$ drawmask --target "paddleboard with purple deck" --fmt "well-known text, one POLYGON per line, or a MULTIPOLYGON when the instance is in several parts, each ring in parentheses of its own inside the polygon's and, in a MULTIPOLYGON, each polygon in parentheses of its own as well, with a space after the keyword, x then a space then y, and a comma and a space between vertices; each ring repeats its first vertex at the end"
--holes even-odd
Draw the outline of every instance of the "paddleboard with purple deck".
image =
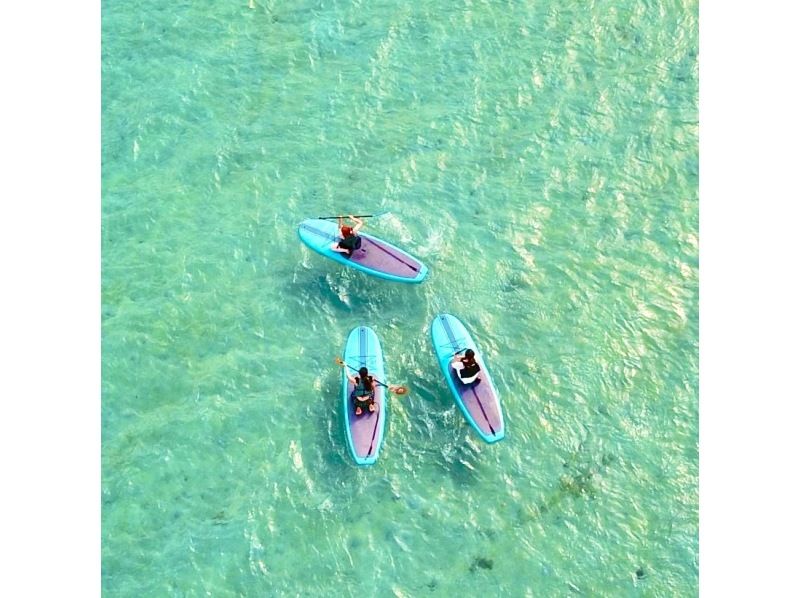
POLYGON ((392 244, 367 234, 359 233, 362 240, 361 248, 354 251, 351 257, 331 249, 331 244, 339 239, 338 227, 335 221, 316 219, 308 219, 299 224, 298 233, 301 240, 312 250, 341 264, 380 278, 397 282, 420 283, 426 277, 428 269, 422 262, 392 244))
POLYGON ((435 316, 431 324, 431 338, 438 361, 454 399, 468 422, 487 443, 494 443, 504 438, 505 434, 504 420, 498 394, 492 382, 486 363, 470 334, 460 320, 449 314, 440 314, 435 316), (469 384, 462 384, 457 372, 449 365, 455 354, 471 348, 475 353, 475 357, 481 368, 479 379, 469 384))
POLYGON ((364 411, 361 415, 356 416, 350 396, 354 387, 343 371, 347 370, 351 375, 357 376, 357 370, 365 366, 373 378, 385 383, 385 368, 381 345, 376 333, 369 327, 361 326, 352 330, 348 337, 342 358, 349 367, 343 366, 342 394, 344 414, 345 435, 349 451, 356 464, 364 466, 374 464, 377 460, 384 436, 386 408, 386 388, 378 384, 375 385, 375 412, 364 411))

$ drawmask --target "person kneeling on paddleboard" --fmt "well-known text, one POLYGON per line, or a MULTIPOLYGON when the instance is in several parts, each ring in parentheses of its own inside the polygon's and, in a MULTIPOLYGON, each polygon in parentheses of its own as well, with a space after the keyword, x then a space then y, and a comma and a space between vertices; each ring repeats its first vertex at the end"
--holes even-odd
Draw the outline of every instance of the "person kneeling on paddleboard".
POLYGON ((355 409, 355 415, 361 415, 364 409, 368 409, 371 413, 375 411, 375 400, 374 379, 369 375, 367 367, 361 367, 359 370, 359 376, 352 376, 347 372, 348 379, 354 384, 354 388, 350 396, 355 409))
POLYGON ((451 367, 458 372, 459 377, 462 383, 467 384, 474 382, 478 377, 481 368, 475 359, 475 355, 473 349, 467 349, 462 357, 456 354, 451 362, 451 367))
POLYGON ((331 249, 340 253, 345 253, 348 257, 352 256, 353 252, 361 247, 362 240, 358 235, 359 230, 363 227, 363 220, 353 216, 349 215, 350 220, 354 222, 355 226, 342 225, 341 219, 339 219, 341 239, 335 242, 331 245, 331 249))

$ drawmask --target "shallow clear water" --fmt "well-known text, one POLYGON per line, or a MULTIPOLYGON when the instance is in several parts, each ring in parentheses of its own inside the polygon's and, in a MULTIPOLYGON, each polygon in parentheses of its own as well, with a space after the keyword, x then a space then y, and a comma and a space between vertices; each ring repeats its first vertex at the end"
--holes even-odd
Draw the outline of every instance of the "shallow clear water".
POLYGON ((103 2, 102 230, 102 588, 109 595, 422 596, 693 595, 698 592, 698 13, 697 2, 384 2, 353 1, 192 3, 143 1, 135 4, 103 2), (393 398, 380 462, 369 469, 355 468, 346 451, 339 408, 339 370, 334 363, 351 327, 371 325, 382 339, 390 382, 409 385, 410 395, 393 398), (420 287, 389 283, 344 269, 301 246, 295 225, 306 217, 391 209, 366 229, 418 255, 432 271, 420 287), (460 316, 482 348, 503 401, 508 438, 485 446, 469 428, 449 395, 429 342, 429 322, 441 310, 460 316))

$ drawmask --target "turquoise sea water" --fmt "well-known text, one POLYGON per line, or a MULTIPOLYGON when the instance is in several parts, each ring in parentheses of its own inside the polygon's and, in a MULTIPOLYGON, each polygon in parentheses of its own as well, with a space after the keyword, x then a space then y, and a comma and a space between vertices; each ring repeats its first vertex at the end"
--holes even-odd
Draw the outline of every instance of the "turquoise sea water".
POLYGON ((246 0, 215 2, 102 2, 102 589, 107 596, 693 596, 698 585, 698 2, 616 0, 612 2, 379 2, 246 0), (371 325, 382 339, 390 382, 409 385, 410 395, 392 398, 382 457, 372 468, 355 468, 346 451, 339 408, 339 370, 334 363, 351 327, 371 325), (420 287, 389 283, 343 268, 307 250, 297 239, 296 224, 306 217, 384 209, 393 213, 366 229, 420 256, 432 271, 420 287), (469 428, 448 393, 429 343, 429 322, 441 310, 459 315, 481 345, 502 398, 508 438, 485 446, 469 428))

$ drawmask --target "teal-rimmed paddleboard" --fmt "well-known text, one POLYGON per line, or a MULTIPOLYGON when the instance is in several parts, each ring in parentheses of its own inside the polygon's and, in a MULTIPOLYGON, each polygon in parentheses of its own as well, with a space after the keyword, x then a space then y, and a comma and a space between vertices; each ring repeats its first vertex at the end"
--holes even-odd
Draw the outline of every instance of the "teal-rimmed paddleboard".
POLYGON ((384 359, 380 342, 374 330, 365 326, 359 326, 351 331, 347 340, 342 358, 351 368, 343 367, 342 380, 342 401, 346 441, 350 453, 356 464, 363 466, 375 464, 379 455, 385 430, 387 396, 385 387, 375 384, 375 404, 376 408, 374 412, 365 411, 356 417, 350 396, 354 387, 344 372, 348 371, 352 375, 357 375, 356 370, 366 366, 373 379, 385 382, 385 370, 384 359))
POLYGON ((299 237, 310 249, 345 266, 351 267, 376 277, 397 282, 412 283, 421 283, 427 275, 428 269, 422 262, 396 246, 368 234, 358 233, 362 239, 361 248, 354 251, 351 257, 331 249, 331 244, 340 239, 338 227, 334 221, 318 219, 309 219, 302 222, 298 228, 299 237))
POLYGON ((486 364, 479 349, 464 325, 458 318, 449 314, 440 314, 435 316, 431 324, 431 338, 438 361, 454 399, 467 421, 487 443, 493 443, 505 438, 505 425, 498 394, 494 386, 486 364), (475 353, 475 357, 481 368, 479 379, 469 384, 462 384, 457 372, 449 365, 455 354, 471 348, 475 353))

